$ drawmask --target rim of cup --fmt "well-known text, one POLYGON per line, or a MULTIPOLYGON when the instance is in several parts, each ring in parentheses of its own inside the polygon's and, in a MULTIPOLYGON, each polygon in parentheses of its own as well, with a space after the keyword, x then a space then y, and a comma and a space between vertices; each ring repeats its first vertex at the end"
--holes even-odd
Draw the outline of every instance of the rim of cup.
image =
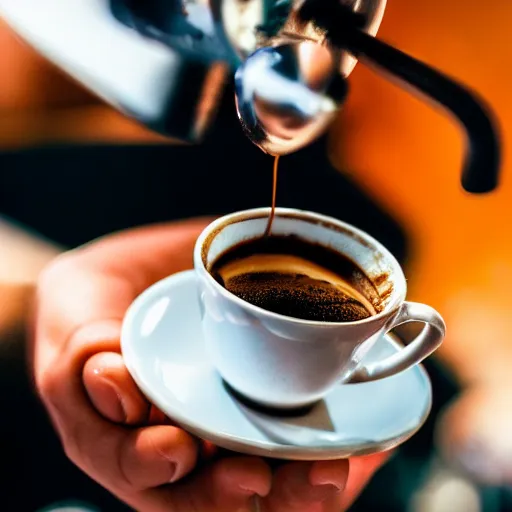
MULTIPOLYGON (((391 270, 388 277, 393 283, 393 287, 385 305, 382 310, 367 318, 360 320, 348 322, 336 322, 318 321, 302 319, 273 312, 247 302, 229 291, 216 281, 210 273, 207 264, 208 253, 213 240, 229 225, 251 220, 268 218, 271 207, 262 207, 230 213, 215 220, 206 227, 197 239, 194 250, 194 261, 196 270, 214 286, 217 292, 227 299, 256 314, 277 320, 284 320, 299 325, 325 327, 360 325, 374 322, 388 316, 397 310, 406 298, 407 284, 403 269, 390 251, 376 239, 364 231, 350 224, 329 216, 305 210, 289 208, 276 207, 274 223, 277 218, 291 218, 322 226, 348 235, 359 243, 381 254, 390 265, 391 270)), ((354 262, 374 284, 372 277, 356 262, 354 262)), ((300 238, 300 234, 296 235, 300 238)))

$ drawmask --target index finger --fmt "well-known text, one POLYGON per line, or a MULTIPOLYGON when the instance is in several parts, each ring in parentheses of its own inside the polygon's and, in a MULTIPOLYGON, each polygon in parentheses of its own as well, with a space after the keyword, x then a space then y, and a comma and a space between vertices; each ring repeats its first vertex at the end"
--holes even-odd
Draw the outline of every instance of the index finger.
POLYGON ((43 272, 39 280, 36 301, 36 322, 34 334, 41 341, 35 351, 36 367, 46 367, 62 346, 76 331, 89 324, 109 320, 120 323, 129 305, 145 289, 163 277, 192 267, 194 245, 198 236, 209 220, 203 218, 136 229, 110 236, 60 256, 43 272))

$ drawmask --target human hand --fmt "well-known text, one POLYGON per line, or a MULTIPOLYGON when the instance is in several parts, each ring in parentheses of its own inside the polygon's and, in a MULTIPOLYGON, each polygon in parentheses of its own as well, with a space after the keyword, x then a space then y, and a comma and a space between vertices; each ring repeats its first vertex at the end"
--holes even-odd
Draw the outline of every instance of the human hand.
POLYGON ((132 507, 142 512, 225 512, 251 510, 257 495, 264 512, 337 512, 349 506, 387 456, 383 454, 355 459, 326 462, 282 464, 274 473, 264 459, 237 455, 218 457, 216 448, 198 440, 154 412, 128 373, 120 353, 120 331, 125 312, 134 299, 149 286, 163 277, 192 267, 192 253, 196 238, 208 222, 204 219, 131 230, 107 237, 58 257, 42 274, 38 287, 33 328, 32 363, 36 387, 50 415, 68 457, 88 475, 132 507))

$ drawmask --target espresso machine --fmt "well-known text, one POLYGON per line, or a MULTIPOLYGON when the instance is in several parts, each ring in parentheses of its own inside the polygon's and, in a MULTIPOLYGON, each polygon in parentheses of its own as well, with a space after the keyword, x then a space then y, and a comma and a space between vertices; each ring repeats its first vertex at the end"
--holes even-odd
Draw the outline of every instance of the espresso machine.
POLYGON ((376 38, 386 7, 385 0, 0 0, 0 16, 26 41, 77 81, 120 111, 160 134, 192 144, 199 143, 211 126, 224 89, 230 80, 234 80, 236 106, 242 129, 253 142, 265 152, 274 155, 289 154, 309 144, 325 132, 349 93, 349 78, 358 61, 384 73, 403 87, 443 108, 459 122, 467 140, 462 186, 469 193, 486 193, 497 187, 500 164, 499 137, 494 117, 484 101, 468 88, 429 66, 376 38))

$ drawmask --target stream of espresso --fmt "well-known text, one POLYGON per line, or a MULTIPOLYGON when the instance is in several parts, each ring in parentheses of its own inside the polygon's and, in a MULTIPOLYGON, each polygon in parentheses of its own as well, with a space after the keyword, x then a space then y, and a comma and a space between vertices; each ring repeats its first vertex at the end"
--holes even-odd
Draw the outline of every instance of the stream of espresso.
POLYGON ((272 195, 271 210, 264 236, 269 236, 271 233, 272 226, 275 215, 276 200, 277 182, 278 172, 279 156, 274 156, 273 175, 273 180, 272 195))
POLYGON ((248 303, 280 315, 307 320, 326 322, 350 322, 362 320, 376 314, 378 295, 371 282, 360 268, 349 259, 332 248, 304 240, 292 233, 278 235, 272 232, 276 211, 276 198, 279 157, 274 155, 272 198, 271 207, 263 236, 239 242, 218 257, 211 265, 210 273, 218 283, 230 292, 248 303))

